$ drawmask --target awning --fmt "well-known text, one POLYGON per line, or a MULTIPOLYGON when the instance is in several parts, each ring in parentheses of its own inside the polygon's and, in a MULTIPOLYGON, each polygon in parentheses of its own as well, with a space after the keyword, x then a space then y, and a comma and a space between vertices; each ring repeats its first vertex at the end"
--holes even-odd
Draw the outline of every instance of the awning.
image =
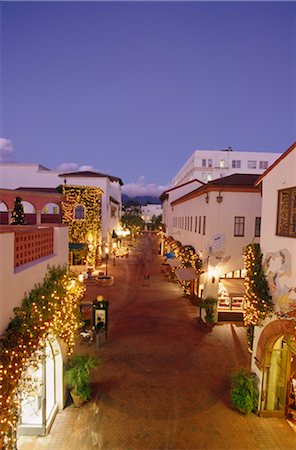
POLYGON ((197 274, 193 268, 179 268, 175 270, 175 273, 179 281, 188 281, 193 280, 197 278, 197 274))
POLYGON ((85 243, 69 243, 69 250, 71 251, 78 250, 82 250, 86 248, 87 248, 87 244, 85 243))
POLYGON ((220 279, 220 281, 230 295, 236 295, 243 296, 245 292, 244 281, 243 279, 226 279, 222 278, 224 279, 220 279))
POLYGON ((171 258, 173 259, 169 259, 165 262, 168 264, 172 267, 179 267, 181 265, 181 261, 177 258, 171 258))

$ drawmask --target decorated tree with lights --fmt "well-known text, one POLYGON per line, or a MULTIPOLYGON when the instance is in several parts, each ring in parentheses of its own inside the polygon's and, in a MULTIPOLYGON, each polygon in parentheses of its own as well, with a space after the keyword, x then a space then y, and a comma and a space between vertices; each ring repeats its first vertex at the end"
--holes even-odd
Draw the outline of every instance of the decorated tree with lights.
MULTIPOLYGON (((188 268, 192 267, 196 272, 198 276, 202 271, 202 261, 199 255, 195 251, 194 247, 190 245, 186 245, 182 246, 181 242, 176 240, 170 236, 166 237, 165 235, 164 239, 165 247, 166 251, 170 250, 174 253, 175 257, 180 259, 181 262, 180 267, 188 268)), ((191 281, 182 281, 181 284, 184 296, 190 295, 191 291, 191 281)))
POLYGON ((25 223, 24 218, 24 208, 21 202, 22 200, 18 195, 15 200, 13 212, 12 210, 12 219, 11 224, 14 225, 22 225, 25 223))
POLYGON ((245 294, 244 323, 247 327, 247 332, 249 347, 251 349, 254 333, 254 326, 259 325, 264 319, 272 314, 273 308, 272 298, 269 293, 269 289, 262 265, 262 254, 260 244, 256 243, 252 243, 245 247, 243 252, 244 260, 244 266, 246 271, 245 282, 245 294))

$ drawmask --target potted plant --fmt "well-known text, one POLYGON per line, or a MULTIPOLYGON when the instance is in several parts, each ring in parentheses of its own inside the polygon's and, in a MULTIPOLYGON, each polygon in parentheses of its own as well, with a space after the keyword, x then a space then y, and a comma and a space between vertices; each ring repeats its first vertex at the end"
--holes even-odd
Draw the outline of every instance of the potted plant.
POLYGON ((96 368, 99 362, 98 358, 93 357, 85 355, 73 355, 69 360, 66 366, 65 371, 65 380, 67 384, 70 389, 70 393, 73 400, 75 406, 79 407, 88 400, 89 400, 91 396, 90 381, 90 369, 96 368))
POLYGON ((258 407, 258 380, 257 376, 253 373, 246 372, 245 370, 239 370, 234 372, 232 376, 231 393, 231 403, 234 408, 238 409, 241 413, 247 414, 252 412, 256 412, 258 407))
POLYGON ((205 320, 207 325, 211 327, 212 327, 215 321, 214 311, 217 303, 217 299, 209 296, 204 299, 203 299, 201 303, 201 307, 205 309, 205 320))

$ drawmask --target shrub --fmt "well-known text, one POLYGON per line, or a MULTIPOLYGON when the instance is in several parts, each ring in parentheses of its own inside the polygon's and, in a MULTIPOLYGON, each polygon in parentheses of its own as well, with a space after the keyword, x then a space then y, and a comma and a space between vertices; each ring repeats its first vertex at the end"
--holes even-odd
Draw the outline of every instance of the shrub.
POLYGON ((253 373, 248 373, 243 370, 239 370, 234 373, 232 377, 231 394, 231 402, 232 406, 240 411, 245 414, 256 412, 258 405, 258 380, 257 376, 253 373))
POLYGON ((203 299, 201 304, 202 308, 204 308, 206 313, 205 316, 205 320, 210 323, 213 323, 214 321, 214 310, 217 303, 217 299, 213 297, 208 296, 204 300, 203 299))

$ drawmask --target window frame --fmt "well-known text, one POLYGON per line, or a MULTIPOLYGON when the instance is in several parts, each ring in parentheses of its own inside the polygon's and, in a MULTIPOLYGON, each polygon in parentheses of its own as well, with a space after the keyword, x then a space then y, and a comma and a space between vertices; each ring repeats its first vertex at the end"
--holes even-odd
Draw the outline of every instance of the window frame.
POLYGON ((276 228, 276 235, 284 237, 289 237, 296 238, 296 186, 292 187, 279 190, 278 191, 277 217, 276 228), (287 231, 283 231, 283 225, 284 227, 283 220, 283 213, 281 216, 281 197, 283 193, 288 194, 288 200, 286 216, 287 216, 287 227, 288 227, 287 231))
POLYGON ((81 204, 77 204, 76 206, 75 204, 74 213, 74 220, 85 220, 86 210, 85 206, 81 204), (79 211, 81 211, 82 212, 83 210, 83 217, 77 217, 77 214, 79 216, 81 215, 80 212, 79 213, 79 214, 76 213, 79 211))
POLYGON ((257 169, 257 160, 248 160, 247 164, 247 168, 250 169, 257 169), (255 164, 250 164, 253 163, 255 164))
POLYGON ((254 237, 260 237, 261 235, 261 216, 257 216, 256 218, 255 216, 255 224, 254 237))
POLYGON ((244 237, 245 235, 245 216, 235 216, 234 219, 234 237, 244 237), (237 218, 238 220, 242 219, 242 222, 237 222, 237 218), (242 227, 242 233, 241 230, 241 225, 242 227))

